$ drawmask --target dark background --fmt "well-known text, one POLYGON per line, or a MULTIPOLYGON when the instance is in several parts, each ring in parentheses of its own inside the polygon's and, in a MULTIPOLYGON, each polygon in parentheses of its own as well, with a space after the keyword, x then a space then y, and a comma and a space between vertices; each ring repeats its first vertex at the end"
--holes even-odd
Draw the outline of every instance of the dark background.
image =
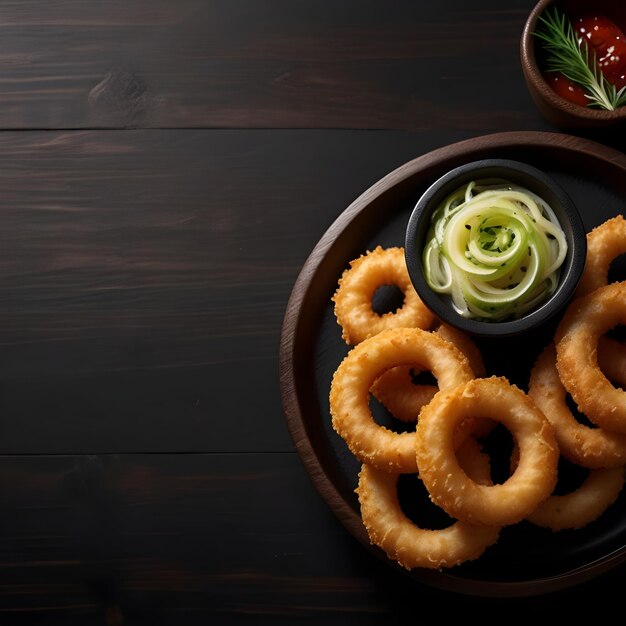
MULTIPOLYGON (((316 492, 290 439, 281 405, 277 363, 281 326, 291 289, 308 254, 336 217, 372 183, 410 159, 462 139, 508 130, 557 130, 542 119, 526 91, 519 60, 519 36, 533 0, 426 1, 288 0, 23 0, 0 2, 0 604, 1 624, 214 624, 261 623, 388 624, 408 610, 415 620, 428 611, 492 617, 535 615, 550 608, 618 605, 612 588, 625 574, 621 569, 573 590, 530 599, 490 600, 448 594, 407 581, 363 549, 344 528, 316 492)), ((620 133, 577 133, 623 149, 620 133)))

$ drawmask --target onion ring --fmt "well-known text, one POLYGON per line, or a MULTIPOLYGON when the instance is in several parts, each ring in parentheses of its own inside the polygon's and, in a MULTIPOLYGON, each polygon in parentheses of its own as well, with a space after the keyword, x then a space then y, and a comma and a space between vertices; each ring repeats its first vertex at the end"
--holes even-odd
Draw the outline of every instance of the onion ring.
POLYGON ((598 363, 601 369, 610 381, 619 383, 623 389, 626 385, 626 346, 617 340, 604 336, 600 336, 598 344, 598 363))
MULTIPOLYGON (((468 359, 470 366, 476 377, 483 378, 486 374, 486 370, 482 355, 477 345, 468 334, 445 323, 441 322, 437 327, 435 332, 458 348, 468 359)), ((472 418, 471 420, 466 420, 464 426, 465 432, 479 438, 485 436, 491 432, 496 424, 494 421, 486 418, 480 418, 476 419, 472 418)))
MULTIPOLYGON (((359 482, 356 490, 361 508, 361 516, 371 543, 383 549, 390 558, 409 570, 418 567, 431 569, 448 568, 480 557, 488 547, 496 543, 499 537, 500 528, 455 521, 448 527, 440 530, 421 529, 406 517, 401 508, 397 494, 398 474, 378 470, 364 463, 359 474, 359 482)), ((480 451, 475 441, 470 436, 456 452, 467 471, 476 480, 484 484, 490 484, 488 459, 480 451)))
POLYGON ((431 400, 438 391, 438 387, 433 385, 417 384, 412 383, 412 366, 398 366, 385 371, 374 383, 370 391, 375 398, 398 420, 409 423, 416 422, 421 408, 431 400))
MULTIPOLYGON (((412 380, 412 374, 417 368, 409 366, 398 366, 383 373, 374 383, 370 391, 375 398, 397 419, 407 423, 416 421, 422 406, 429 403, 439 389, 434 385, 414 384, 412 380)), ((476 376, 482 377, 485 373, 485 366, 479 349, 470 337, 465 333, 442 322, 435 331, 439 335, 460 349, 468 358, 470 366, 476 376)))
POLYGON ((344 439, 352 453, 362 462, 390 472, 417 473, 415 453, 415 432, 395 433, 375 423, 369 407, 369 391, 374 381, 386 370, 399 365, 420 365, 433 373, 440 389, 450 389, 473 378, 473 373, 465 356, 453 345, 434 333, 419 329, 400 328, 387 330, 365 340, 351 350, 334 373, 329 396, 333 428, 344 439))
MULTIPOLYGON (((413 384, 411 372, 414 368, 407 366, 397 366, 386 371, 375 381, 370 391, 374 397, 378 400, 393 417, 405 423, 417 423, 421 409, 431 401, 439 390, 438 386, 432 385, 413 384)), ((465 421, 460 438, 471 434, 476 437, 484 437, 492 431, 495 425, 495 421, 484 418, 478 419, 471 418, 465 421)))
POLYGON ((373 250, 352 261, 339 280, 338 287, 332 298, 336 319, 342 330, 342 337, 348 345, 356 345, 368 337, 390 328, 407 327, 427 329, 431 327, 435 316, 420 299, 410 280, 402 247, 384 248, 378 246, 373 250), (383 285, 395 285, 404 293, 404 303, 398 310, 379 315, 372 310, 372 298, 376 290, 383 285))
POLYGON ((533 524, 556 531, 568 529, 578 529, 596 520, 618 497, 624 485, 624 467, 609 469, 598 469, 590 470, 589 474, 581 486, 575 490, 563 495, 553 495, 539 505, 526 519, 533 524))
MULTIPOLYGON (((626 464, 626 434, 617 433, 600 428, 591 428, 579 422, 571 412, 566 402, 566 390, 561 381, 556 366, 556 353, 554 344, 550 343, 542 352, 532 368, 529 383, 528 394, 543 412, 554 428, 557 441, 563 457, 576 464, 588 468, 616 468, 626 464)), ((616 350, 615 342, 600 341, 599 361, 610 360, 604 354, 616 350)), ((626 354, 620 357, 622 362, 626 361, 626 354)), ((616 348, 622 348, 618 343, 616 348)))
POLYGON ((622 215, 617 215, 591 230, 587 235, 587 254, 585 268, 575 294, 576 298, 592 292, 608 283, 608 274, 611 262, 619 256, 626 253, 626 221, 622 215))
POLYGON ((555 336, 558 372, 564 386, 578 406, 579 410, 591 421, 599 427, 626 434, 626 391, 615 387, 598 365, 597 351, 599 337, 618 325, 626 323, 626 282, 617 282, 597 289, 589 294, 573 301, 568 307, 557 328, 555 336))
POLYGON ((416 429, 417 440, 416 457, 420 475, 433 501, 450 515, 462 521, 498 526, 510 525, 520 521, 530 514, 541 502, 550 496, 556 483, 559 451, 552 426, 532 400, 520 389, 504 378, 495 377, 474 379, 454 388, 440 391, 422 410, 416 429), (519 464, 505 483, 489 486, 481 485, 470 479, 460 466, 454 450, 456 427, 467 417, 488 417, 502 423, 512 434, 519 448, 519 464))
POLYGON ((471 367, 476 377, 484 377, 486 373, 485 365, 483 359, 482 354, 476 344, 469 335, 460 330, 442 322, 437 327, 435 332, 461 350, 467 357, 471 367))

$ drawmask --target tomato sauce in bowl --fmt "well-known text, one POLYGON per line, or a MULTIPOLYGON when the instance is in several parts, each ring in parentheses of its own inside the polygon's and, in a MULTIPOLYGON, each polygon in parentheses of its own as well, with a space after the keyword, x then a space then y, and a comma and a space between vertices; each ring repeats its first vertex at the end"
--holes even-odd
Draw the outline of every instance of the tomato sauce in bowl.
POLYGON ((626 3, 619 0, 540 0, 531 11, 525 24, 520 43, 520 53, 523 73, 532 98, 540 111, 548 121, 562 128, 602 128, 626 122, 626 106, 620 104, 612 110, 595 105, 589 106, 591 92, 547 63, 549 52, 546 48, 546 41, 537 36, 537 32, 542 29, 542 18, 558 13, 567 19, 578 42, 584 54, 586 48, 590 69, 595 66, 600 86, 617 94, 626 84, 626 3))

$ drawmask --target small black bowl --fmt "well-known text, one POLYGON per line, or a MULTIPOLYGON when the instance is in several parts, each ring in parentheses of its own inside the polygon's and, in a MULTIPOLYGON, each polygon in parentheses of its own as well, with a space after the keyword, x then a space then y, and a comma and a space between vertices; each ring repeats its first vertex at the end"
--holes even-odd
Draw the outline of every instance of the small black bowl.
POLYGON ((585 228, 576 206, 564 190, 545 173, 525 163, 502 159, 486 159, 465 164, 452 170, 433 183, 419 199, 409 219, 406 232, 405 249, 406 264, 414 287, 423 301, 440 320, 474 336, 493 338, 512 336, 537 330, 561 312, 572 297, 584 269, 587 245, 585 228), (484 321, 465 318, 455 311, 447 295, 435 293, 425 279, 422 253, 433 212, 450 193, 473 180, 493 178, 502 179, 526 188, 543 198, 553 209, 566 236, 568 247, 566 258, 561 268, 559 285, 553 294, 535 309, 518 318, 501 321, 484 321))

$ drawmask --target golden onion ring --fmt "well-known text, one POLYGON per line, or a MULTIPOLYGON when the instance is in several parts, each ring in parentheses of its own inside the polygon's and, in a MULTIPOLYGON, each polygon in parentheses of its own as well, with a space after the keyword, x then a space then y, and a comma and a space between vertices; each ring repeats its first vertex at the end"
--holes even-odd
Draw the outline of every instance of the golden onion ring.
POLYGON ((624 467, 609 469, 597 469, 589 470, 589 474, 580 487, 568 493, 561 495, 552 495, 538 506, 526 519, 533 524, 556 531, 581 528, 594 521, 603 514, 618 497, 624 485, 624 467))
POLYGON ((559 452, 552 426, 532 400, 520 389, 501 376, 471 380, 454 388, 440 391, 422 411, 416 429, 417 440, 416 455, 419 472, 432 500, 452 516, 462 521, 498 526, 510 525, 522 520, 552 493, 556 483, 559 452), (512 434, 519 449, 519 464, 506 482, 490 486, 480 485, 467 476, 461 467, 454 451, 456 428, 468 417, 486 417, 502 423, 512 434))
MULTIPOLYGON (((428 403, 439 389, 436 385, 414 384, 412 380, 412 372, 420 368, 405 366, 400 366, 391 369, 382 374, 374 383, 371 389, 372 394, 395 418, 404 422, 412 422, 416 421, 422 406, 428 403)), ((481 353, 477 346, 467 334, 444 323, 440 323, 435 332, 461 350, 468 358, 470 366, 476 377, 484 376, 485 368, 481 353)))
POLYGON ((412 366, 399 366, 390 369, 383 373, 374 383, 370 391, 375 398, 398 420, 409 423, 416 422, 421 408, 431 400, 438 391, 438 387, 434 385, 416 384, 412 383, 412 366))
POLYGON ((610 265, 615 258, 626 253, 626 221, 622 215, 617 215, 591 230, 587 235, 587 254, 585 267, 574 297, 581 297, 608 283, 608 276, 610 265))
POLYGON ((611 329, 626 322, 626 282, 618 282, 602 287, 570 303, 557 328, 555 336, 557 359, 557 367, 561 381, 576 403, 580 411, 592 422, 600 427, 626 435, 626 392, 620 388, 615 387, 602 370, 598 363, 598 339, 611 329))
MULTIPOLYGON (((562 456, 573 463, 586 468, 616 468, 626 464, 626 434, 615 433, 601 428, 591 428, 577 421, 567 405, 566 398, 566 390, 561 381, 556 366, 556 350, 552 342, 543 351, 532 368, 529 383, 528 394, 543 412, 554 427, 556 437, 562 456)), ((598 360, 615 361, 617 357, 626 362, 626 354, 619 350, 622 345, 601 341, 600 348, 601 356, 598 360), (615 358, 606 358, 610 354, 615 358)))
POLYGON ((397 247, 384 249, 378 245, 374 250, 352 261, 339 280, 338 287, 332 298, 336 319, 342 330, 342 337, 348 345, 355 345, 367 338, 389 328, 405 327, 430 328, 435 316, 423 303, 412 285, 406 265, 403 248, 397 247), (379 315, 372 308, 372 299, 377 289, 385 285, 395 285, 404 293, 404 303, 398 310, 379 315))
MULTIPOLYGON (((398 474, 378 470, 364 463, 359 474, 359 482, 356 490, 361 508, 361 516, 371 543, 383 549, 390 558, 409 570, 417 567, 432 569, 448 568, 480 557, 488 547, 497 542, 500 531, 498 527, 479 525, 454 520, 447 528, 433 530, 420 528, 405 516, 397 496, 398 474)), ((489 463, 474 440, 469 436, 458 450, 459 459, 465 469, 475 480, 484 484, 490 484, 489 463)))
POLYGON ((467 358, 454 346, 434 333, 416 328, 399 328, 387 330, 365 340, 351 350, 334 373, 329 396, 333 428, 344 439, 352 453, 362 462, 390 472, 415 473, 417 469, 415 454, 415 432, 395 433, 375 423, 369 407, 369 391, 374 381, 385 371, 396 366, 417 364, 433 373, 440 389, 450 389, 474 377, 467 358))

